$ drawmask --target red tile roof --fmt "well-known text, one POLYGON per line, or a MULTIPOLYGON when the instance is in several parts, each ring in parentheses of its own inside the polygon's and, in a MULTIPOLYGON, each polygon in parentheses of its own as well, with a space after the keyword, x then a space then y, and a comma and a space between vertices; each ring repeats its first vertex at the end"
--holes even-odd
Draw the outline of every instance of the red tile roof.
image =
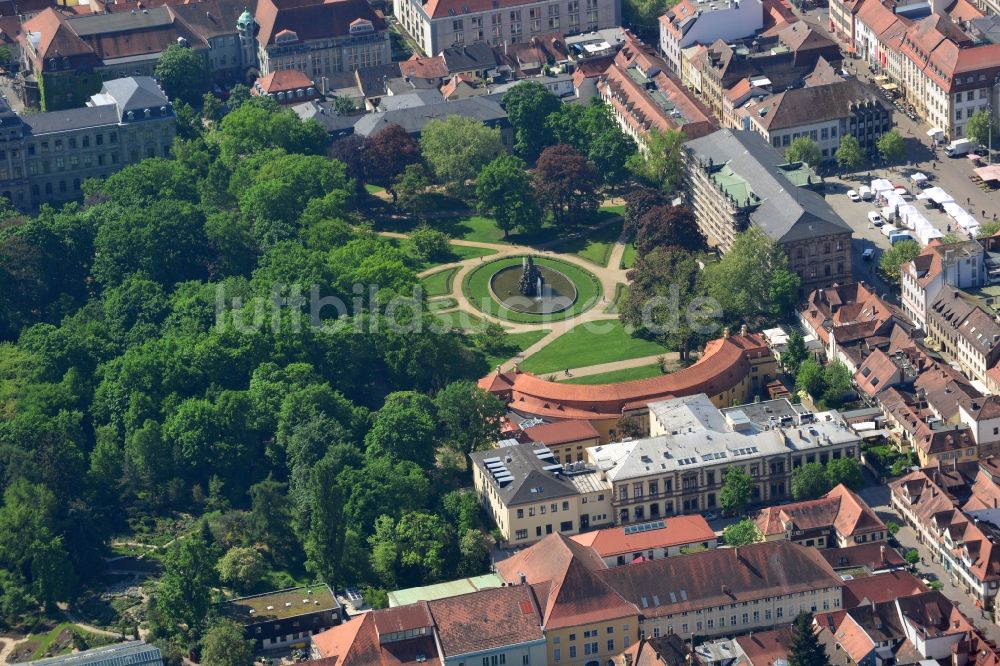
POLYGON ((396 666, 419 664, 426 666, 439 666, 443 663, 439 656, 433 635, 431 633, 413 638, 381 644, 379 640, 379 632, 376 626, 379 615, 385 615, 397 609, 385 609, 366 613, 352 619, 346 623, 312 636, 312 645, 320 654, 321 658, 336 658, 336 666, 396 666))
POLYGON ((904 560, 894 548, 889 547, 883 543, 864 543, 841 548, 831 548, 820 550, 821 555, 836 569, 864 567, 874 571, 882 569, 901 567, 905 564, 904 560))
POLYGON ((637 607, 648 618, 730 604, 827 588, 841 588, 844 583, 815 548, 808 548, 789 541, 771 541, 741 547, 712 550, 686 556, 672 557, 598 571, 597 575, 637 607))
POLYGON ((421 628, 432 627, 434 622, 426 601, 422 601, 413 604, 385 609, 375 614, 375 626, 380 634, 395 633, 421 628))
POLYGON ((305 89, 313 86, 313 81, 303 73, 297 70, 277 70, 261 78, 258 78, 252 91, 255 94, 276 94, 279 92, 293 91, 300 88, 305 89))
POLYGON ((884 301, 864 284, 854 282, 813 291, 809 295, 801 314, 803 319, 822 342, 828 343, 832 330, 857 324, 873 324, 877 327, 889 320, 896 312, 895 308, 884 301))
POLYGON ((371 23, 376 32, 388 29, 384 19, 372 9, 366 0, 259 0, 256 11, 255 18, 259 26, 258 40, 265 45, 272 45, 276 36, 287 29, 294 32, 300 40, 327 39, 331 37, 348 35, 351 25, 358 19, 363 19, 371 23))
POLYGON ((648 550, 710 541, 716 538, 715 533, 700 514, 664 518, 665 527, 631 534, 625 534, 625 527, 615 527, 583 533, 570 537, 575 541, 592 549, 603 558, 642 552, 648 550))
POLYGON ((589 421, 579 420, 570 420, 566 421, 560 421, 533 426, 522 431, 526 440, 549 446, 568 444, 599 438, 599 434, 589 421))
MULTIPOLYGON (((509 385, 512 397, 509 407, 519 413, 559 419, 604 419, 620 416, 625 408, 637 408, 654 401, 703 393, 713 396, 721 394, 740 384, 750 372, 750 359, 772 355, 763 337, 757 333, 710 341, 699 360, 691 366, 673 373, 648 379, 601 385, 578 385, 548 381, 529 373, 504 373, 499 377, 494 374, 479 380, 479 387, 509 385)), ((494 393, 506 390, 490 388, 494 393)))
POLYGON ((841 483, 821 498, 767 508, 760 512, 754 520, 765 537, 783 533, 789 528, 800 530, 835 529, 842 538, 848 539, 858 534, 873 532, 884 532, 886 528, 882 522, 862 499, 841 483))
POLYGON ((69 57, 83 55, 92 55, 93 51, 69 26, 67 20, 62 14, 51 8, 47 8, 22 24, 25 37, 29 33, 38 33, 40 37, 38 52, 40 58, 48 58, 58 55, 62 57, 69 57))
POLYGON ((438 637, 445 658, 518 644, 544 640, 541 625, 541 617, 530 587, 520 585, 485 590, 432 601, 428 604, 436 624, 438 637))
POLYGON ((788 649, 791 643, 792 635, 792 627, 783 627, 775 630, 760 632, 754 632, 747 636, 739 636, 735 640, 747 658, 751 666, 771 666, 779 659, 788 661, 788 649))
POLYGON ((691 664, 689 651, 685 644, 684 639, 677 634, 669 634, 669 635, 651 638, 647 637, 642 638, 608 662, 616 666, 687 666, 691 664))
POLYGON ((893 571, 865 577, 858 577, 844 582, 843 597, 843 608, 848 609, 866 604, 890 601, 899 597, 924 592, 928 589, 921 581, 908 572, 904 571, 893 571))
POLYGON ((448 75, 448 70, 442 56, 424 57, 413 55, 409 60, 399 62, 400 71, 405 76, 417 78, 432 79, 445 79, 448 75))
POLYGON ((638 133, 643 134, 652 129, 661 131, 681 129, 689 139, 701 137, 715 130, 716 124, 710 112, 671 74, 665 61, 658 57, 651 47, 644 44, 626 31, 624 44, 598 85, 602 95, 638 133), (649 90, 632 78, 628 73, 630 68, 638 68, 642 73, 657 71, 651 78, 657 89, 679 112, 680 116, 675 116, 660 106, 650 94, 649 90))
POLYGON ((637 610, 596 575, 605 565, 595 552, 560 534, 553 534, 511 557, 498 563, 497 570, 508 582, 517 583, 523 579, 535 592, 546 630, 580 625, 637 615, 637 610))

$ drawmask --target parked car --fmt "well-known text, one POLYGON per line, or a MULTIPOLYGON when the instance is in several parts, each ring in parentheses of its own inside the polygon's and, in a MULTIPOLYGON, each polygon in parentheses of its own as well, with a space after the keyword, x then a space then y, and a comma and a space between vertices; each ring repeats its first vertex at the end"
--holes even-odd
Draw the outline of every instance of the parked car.
POLYGON ((859 196, 858 192, 852 189, 847 191, 847 197, 853 202, 857 202, 861 201, 861 197, 859 196))
POLYGON ((878 227, 882 226, 885 222, 879 213, 874 211, 870 211, 867 215, 868 220, 873 226, 878 227))
POLYGON ((875 253, 874 248, 867 248, 863 251, 862 256, 863 260, 868 261, 873 260, 875 253))

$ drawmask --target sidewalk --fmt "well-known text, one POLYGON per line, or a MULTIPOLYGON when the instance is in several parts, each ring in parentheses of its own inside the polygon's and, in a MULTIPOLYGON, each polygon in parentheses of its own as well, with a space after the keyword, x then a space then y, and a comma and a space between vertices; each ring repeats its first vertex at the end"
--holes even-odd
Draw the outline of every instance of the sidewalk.
POLYGON ((675 361, 679 360, 679 354, 675 352, 665 352, 661 354, 588 366, 581 368, 571 368, 569 376, 563 375, 558 376, 560 380, 593 375, 625 369, 641 367, 658 363, 661 359, 665 358, 669 361, 675 361))

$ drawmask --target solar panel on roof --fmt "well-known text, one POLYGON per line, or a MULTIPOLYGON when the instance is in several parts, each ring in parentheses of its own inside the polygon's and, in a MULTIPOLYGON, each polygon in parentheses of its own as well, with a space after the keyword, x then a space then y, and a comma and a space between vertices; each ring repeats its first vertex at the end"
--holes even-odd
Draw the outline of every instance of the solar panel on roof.
POLYGON ((499 457, 488 457, 490 458, 485 458, 483 459, 483 463, 488 465, 488 464, 501 462, 501 458, 499 457))
POLYGON ((554 471, 563 469, 561 464, 554 464, 552 465, 548 465, 543 467, 544 472, 545 471, 554 471))

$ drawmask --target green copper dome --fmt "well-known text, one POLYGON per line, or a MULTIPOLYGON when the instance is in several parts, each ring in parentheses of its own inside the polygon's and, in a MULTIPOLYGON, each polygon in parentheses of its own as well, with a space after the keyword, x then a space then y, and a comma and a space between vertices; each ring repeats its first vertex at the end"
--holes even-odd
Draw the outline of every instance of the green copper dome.
POLYGON ((245 9, 238 19, 237 24, 239 28, 243 29, 253 24, 254 18, 247 9, 245 9))

